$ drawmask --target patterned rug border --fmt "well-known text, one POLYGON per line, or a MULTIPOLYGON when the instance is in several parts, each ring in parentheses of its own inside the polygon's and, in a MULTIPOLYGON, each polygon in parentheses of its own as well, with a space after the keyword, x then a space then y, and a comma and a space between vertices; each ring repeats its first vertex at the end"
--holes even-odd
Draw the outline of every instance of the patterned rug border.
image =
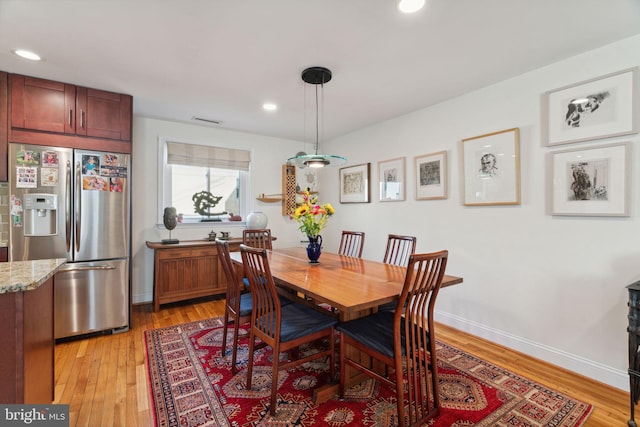
MULTIPOLYGON (((534 426, 560 427, 565 426, 582 427, 593 411, 593 405, 582 402, 565 394, 557 392, 539 383, 475 356, 442 341, 437 341, 439 362, 444 362, 451 368, 459 370, 476 381, 502 393, 505 400, 503 405, 473 426, 478 427, 505 426, 531 426, 515 415, 508 414, 525 399, 535 399, 537 403, 544 405, 546 401, 553 402, 564 401, 566 406, 543 424, 534 424, 534 426)), ((223 326, 221 318, 208 319, 153 329, 144 331, 146 368, 153 408, 154 424, 160 427, 181 426, 180 421, 176 416, 178 402, 174 399, 171 388, 166 386, 169 380, 169 373, 164 365, 158 362, 157 354, 150 349, 160 349, 163 337, 180 337, 180 341, 191 361, 199 361, 189 335, 207 329, 223 326), (158 377, 154 380, 152 365, 158 369, 158 377)), ((219 384, 214 385, 207 381, 206 386, 201 379, 210 378, 201 363, 192 363, 187 367, 198 380, 208 401, 209 409, 206 415, 212 422, 197 423, 201 426, 238 426, 237 420, 231 423, 226 415, 219 384)), ((437 420, 429 425, 438 426, 437 420)), ((251 423, 242 425, 255 425, 251 423)))

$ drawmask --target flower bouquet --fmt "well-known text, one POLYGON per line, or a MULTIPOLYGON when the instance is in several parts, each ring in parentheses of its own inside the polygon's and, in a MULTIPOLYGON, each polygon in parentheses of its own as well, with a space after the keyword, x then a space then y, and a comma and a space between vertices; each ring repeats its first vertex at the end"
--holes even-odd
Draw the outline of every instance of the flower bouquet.
POLYGON ((303 194, 303 199, 302 204, 298 206, 290 218, 296 221, 299 225, 298 229, 307 236, 309 240, 309 244, 307 248, 307 253, 311 262, 316 262, 320 255, 322 240, 320 233, 327 224, 329 217, 335 213, 335 210, 329 202, 321 205, 317 204, 317 196, 311 196, 307 189, 303 194))

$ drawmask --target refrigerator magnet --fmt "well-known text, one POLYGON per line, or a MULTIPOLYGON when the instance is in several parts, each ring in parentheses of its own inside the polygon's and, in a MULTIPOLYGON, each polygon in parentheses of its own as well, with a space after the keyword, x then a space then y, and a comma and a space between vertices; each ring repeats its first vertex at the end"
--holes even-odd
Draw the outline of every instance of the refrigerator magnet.
POLYGON ((41 167, 41 186, 56 186, 58 183, 58 168, 49 168, 41 167))
POLYGON ((97 175, 100 168, 100 160, 98 156, 92 155, 82 155, 82 174, 87 175, 97 175))
POLYGON ((14 195, 11 195, 11 201, 10 210, 11 220, 12 226, 17 227, 22 227, 22 215, 23 209, 21 200, 14 195))
POLYGON ((42 154, 42 168, 58 168, 59 164, 58 155, 58 153, 53 151, 43 151, 42 154))
POLYGON ((122 178, 111 178, 110 181, 110 191, 113 192, 122 192, 123 185, 122 178))
POLYGON ((105 166, 118 166, 118 154, 109 153, 104 155, 103 162, 105 166))
POLYGON ((29 166, 36 166, 40 164, 40 153, 35 151, 27 150, 20 150, 22 151, 17 151, 16 156, 16 160, 18 165, 29 166))
POLYGON ((37 168, 32 167, 16 166, 16 188, 37 188, 37 168))

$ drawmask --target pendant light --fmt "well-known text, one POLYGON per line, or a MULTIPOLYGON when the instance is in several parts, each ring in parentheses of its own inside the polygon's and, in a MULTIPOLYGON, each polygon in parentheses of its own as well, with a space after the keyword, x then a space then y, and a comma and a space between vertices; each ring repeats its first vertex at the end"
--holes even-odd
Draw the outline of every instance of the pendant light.
POLYGON ((345 163, 347 159, 341 156, 318 154, 319 136, 319 111, 318 92, 320 87, 324 91, 324 84, 330 81, 332 77, 331 71, 327 68, 315 66, 305 69, 302 73, 301 78, 306 83, 315 85, 316 122, 315 154, 307 154, 300 152, 295 156, 288 159, 288 163, 293 164, 301 168, 307 167, 316 168, 331 166, 335 167, 345 163))

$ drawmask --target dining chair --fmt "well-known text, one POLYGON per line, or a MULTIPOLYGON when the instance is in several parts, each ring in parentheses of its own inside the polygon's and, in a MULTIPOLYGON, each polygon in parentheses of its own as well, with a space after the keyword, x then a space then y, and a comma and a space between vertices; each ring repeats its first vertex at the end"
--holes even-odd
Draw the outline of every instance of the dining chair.
POLYGON ((252 306, 252 297, 250 293, 241 293, 242 288, 239 281, 232 261, 230 257, 230 250, 227 242, 217 239, 216 242, 220 262, 227 280, 222 349, 222 356, 226 355, 227 334, 229 322, 233 322, 233 340, 231 369, 234 374, 237 372, 236 362, 239 333, 239 326, 251 320, 252 306))
POLYGON ((364 232, 350 231, 342 231, 341 239, 338 251, 338 254, 347 256, 360 258, 362 255, 365 234, 364 232))
POLYGON ((389 234, 385 254, 383 260, 384 263, 402 266, 406 266, 409 260, 409 257, 415 252, 416 240, 417 240, 415 236, 389 234))
POLYGON ((398 422, 399 426, 418 426, 439 415, 440 405, 438 385, 437 360, 433 314, 436 298, 443 279, 448 257, 448 250, 425 254, 410 254, 402 291, 394 312, 384 311, 365 317, 340 324, 337 329, 340 333, 340 398, 344 398, 347 365, 372 377, 396 391, 397 400, 398 422), (369 359, 362 355, 366 354, 392 368, 395 381, 387 375, 388 369, 384 370, 385 376, 361 361, 369 359), (360 351, 347 353, 348 345, 360 351), (349 356, 358 353, 358 357, 349 356))
POLYGON ((258 248, 262 248, 272 250, 272 244, 271 229, 244 229, 243 232, 243 244, 253 247, 258 248))
POLYGON ((252 379, 254 358, 255 339, 259 339, 273 349, 272 375, 270 413, 273 417, 276 413, 278 378, 279 370, 299 365, 320 357, 329 357, 330 382, 334 377, 334 327, 338 322, 334 318, 297 303, 293 303, 283 306, 280 301, 270 269, 268 255, 265 249, 254 248, 241 244, 240 249, 246 275, 251 285, 251 294, 253 298, 253 307, 249 343, 249 352, 246 389, 250 391, 252 379), (322 339, 328 340, 328 348, 302 357, 298 359, 281 361, 279 356, 280 352, 286 352, 303 344, 322 339))

